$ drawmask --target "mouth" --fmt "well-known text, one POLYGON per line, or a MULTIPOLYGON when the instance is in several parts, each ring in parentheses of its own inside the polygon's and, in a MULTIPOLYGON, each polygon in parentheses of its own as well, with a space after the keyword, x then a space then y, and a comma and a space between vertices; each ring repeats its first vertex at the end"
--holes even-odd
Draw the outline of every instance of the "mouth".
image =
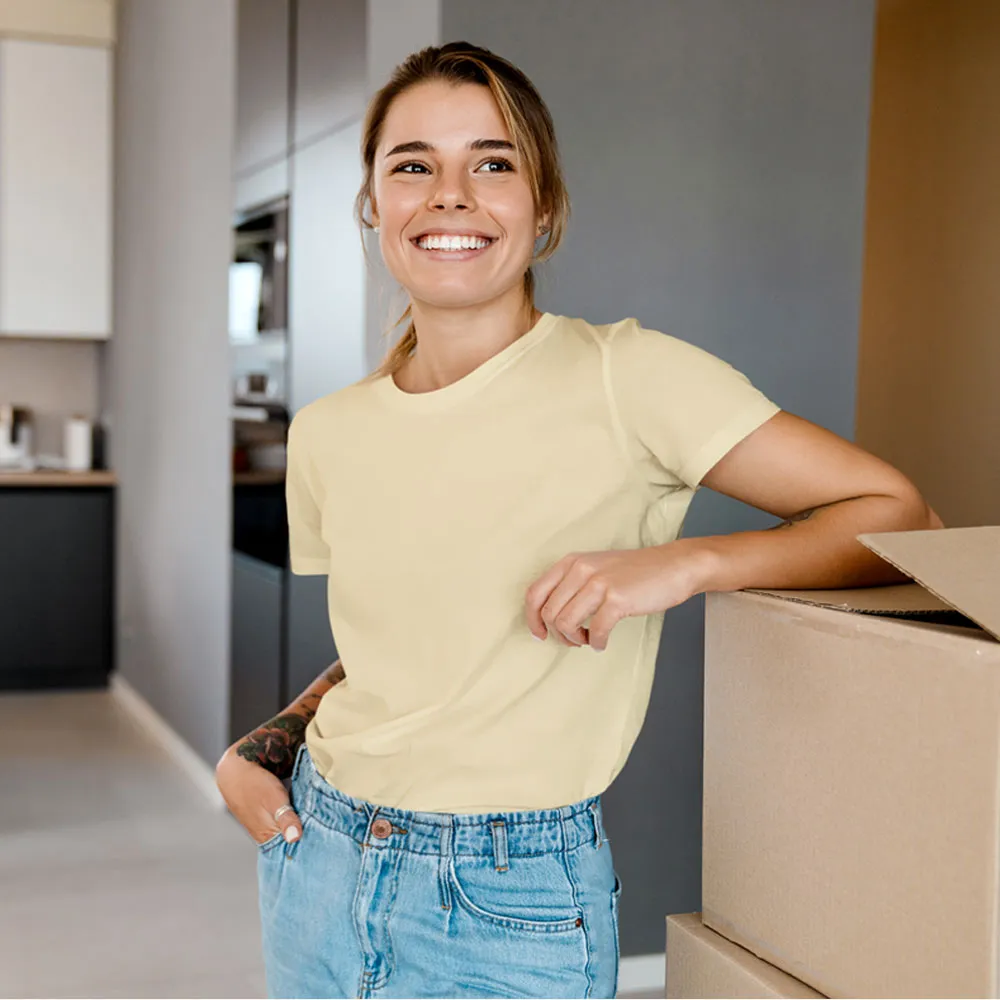
POLYGON ((463 260, 475 258, 486 252, 498 239, 482 234, 447 234, 434 232, 423 234, 409 241, 419 251, 431 258, 454 260, 463 260))

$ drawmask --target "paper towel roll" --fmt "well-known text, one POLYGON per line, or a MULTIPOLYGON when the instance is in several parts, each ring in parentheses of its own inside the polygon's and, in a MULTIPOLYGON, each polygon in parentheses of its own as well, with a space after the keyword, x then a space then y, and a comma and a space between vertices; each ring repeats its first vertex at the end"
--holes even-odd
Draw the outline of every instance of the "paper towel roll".
POLYGON ((64 431, 64 452, 67 471, 86 471, 91 469, 92 459, 92 429, 90 421, 84 418, 74 416, 66 421, 64 431))

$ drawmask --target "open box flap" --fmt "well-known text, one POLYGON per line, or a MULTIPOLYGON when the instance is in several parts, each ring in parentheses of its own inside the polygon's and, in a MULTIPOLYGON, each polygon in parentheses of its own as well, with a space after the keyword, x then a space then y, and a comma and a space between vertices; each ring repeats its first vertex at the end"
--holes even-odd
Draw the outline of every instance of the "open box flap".
POLYGON ((747 588, 749 592, 844 611, 950 623, 949 616, 965 617, 1000 639, 1000 526, 859 535, 858 539, 878 555, 914 579, 916 583, 833 590, 779 590, 747 588))
POLYGON ((914 579, 929 591, 1000 639, 1000 526, 975 527, 858 535, 859 542, 914 579))

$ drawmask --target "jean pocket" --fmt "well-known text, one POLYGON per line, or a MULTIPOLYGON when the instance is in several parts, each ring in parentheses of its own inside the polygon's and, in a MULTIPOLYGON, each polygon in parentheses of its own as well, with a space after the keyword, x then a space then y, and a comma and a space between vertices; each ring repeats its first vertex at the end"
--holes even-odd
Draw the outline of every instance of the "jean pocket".
POLYGON ((268 852, 284 841, 284 835, 283 831, 279 831, 267 840, 263 842, 255 842, 256 846, 258 852, 263 854, 268 852))
POLYGON ((574 931, 581 927, 583 914, 573 897, 573 889, 561 860, 554 854, 514 859, 506 871, 497 871, 489 857, 452 857, 449 862, 449 874, 455 897, 464 910, 481 921, 506 929, 540 933, 557 933, 574 931))

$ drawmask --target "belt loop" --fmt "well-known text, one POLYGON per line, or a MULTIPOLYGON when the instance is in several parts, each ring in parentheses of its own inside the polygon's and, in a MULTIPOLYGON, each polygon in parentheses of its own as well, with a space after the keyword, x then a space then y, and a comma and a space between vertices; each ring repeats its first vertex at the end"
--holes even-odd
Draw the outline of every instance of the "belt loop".
POLYGON ((491 821, 491 827, 493 842, 493 854, 496 871, 505 871, 509 868, 506 824, 503 819, 496 819, 491 821))
POLYGON ((439 893, 442 910, 451 910, 450 874, 449 869, 453 848, 453 830, 454 816, 445 813, 441 831, 439 870, 439 893))
POLYGON ((291 777, 291 781, 295 782, 303 766, 301 761, 306 750, 306 744, 304 740, 298 748, 295 755, 291 777))
POLYGON ((600 812, 601 812, 599 800, 596 800, 589 805, 595 836, 595 846, 599 850, 605 840, 603 827, 600 812))

